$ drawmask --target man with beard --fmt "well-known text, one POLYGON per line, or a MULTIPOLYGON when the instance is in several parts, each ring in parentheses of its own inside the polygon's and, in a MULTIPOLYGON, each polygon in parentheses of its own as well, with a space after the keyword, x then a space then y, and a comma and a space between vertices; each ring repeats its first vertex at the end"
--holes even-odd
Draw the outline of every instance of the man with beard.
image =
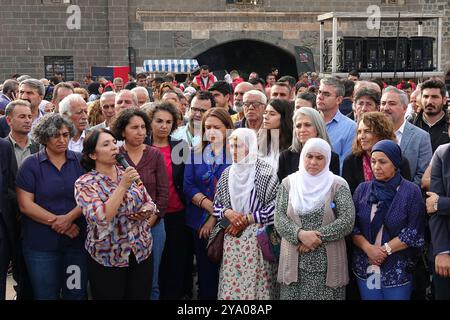
POLYGON ((234 91, 234 100, 233 105, 234 109, 237 113, 231 116, 231 118, 234 124, 238 121, 242 121, 244 118, 243 97, 245 93, 249 91, 254 89, 254 87, 251 83, 247 82, 240 82, 236 87, 234 91))
POLYGON ((411 121, 416 126, 426 131, 430 134, 433 154, 437 147, 450 142, 450 139, 448 133, 448 121, 447 112, 445 108, 447 101, 445 84, 438 80, 431 80, 431 79, 424 82, 421 87, 421 101, 423 108, 411 121))
POLYGON ((64 98, 60 103, 60 109, 59 111, 62 116, 67 118, 74 124, 76 131, 75 135, 69 142, 69 150, 77 152, 82 152, 83 148, 83 144, 86 134, 86 130, 88 126, 87 105, 83 98, 77 94, 72 94, 64 98))

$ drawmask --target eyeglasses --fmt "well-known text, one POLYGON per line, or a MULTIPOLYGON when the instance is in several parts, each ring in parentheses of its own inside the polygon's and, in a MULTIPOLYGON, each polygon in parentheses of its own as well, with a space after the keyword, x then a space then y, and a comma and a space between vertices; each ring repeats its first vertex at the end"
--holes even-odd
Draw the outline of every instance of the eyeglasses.
POLYGON ((243 105, 244 108, 250 108, 248 107, 252 106, 256 108, 262 106, 260 105, 264 105, 266 104, 259 102, 255 101, 253 102, 244 102, 243 105))
POLYGON ((206 112, 207 110, 199 108, 193 107, 191 107, 192 112, 196 113, 200 113, 202 114, 206 112))
POLYGON ((114 109, 115 108, 115 104, 111 104, 113 105, 103 105, 102 108, 106 110, 109 109, 114 109))

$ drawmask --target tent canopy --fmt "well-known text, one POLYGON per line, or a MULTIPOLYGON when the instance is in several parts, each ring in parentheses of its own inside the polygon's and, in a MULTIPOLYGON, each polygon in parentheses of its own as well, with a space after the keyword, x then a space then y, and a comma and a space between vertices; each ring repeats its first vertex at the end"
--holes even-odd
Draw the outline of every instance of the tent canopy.
POLYGON ((151 60, 145 60, 143 65, 145 72, 164 73, 192 73, 199 69, 199 65, 197 60, 193 59, 155 59, 151 60))

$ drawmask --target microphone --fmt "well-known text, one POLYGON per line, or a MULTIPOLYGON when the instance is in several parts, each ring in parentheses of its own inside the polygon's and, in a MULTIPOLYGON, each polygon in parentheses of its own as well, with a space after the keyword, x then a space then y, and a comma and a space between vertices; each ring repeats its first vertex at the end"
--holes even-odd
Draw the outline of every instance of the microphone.
MULTIPOLYGON (((116 155, 116 161, 126 169, 126 168, 130 167, 129 163, 126 160, 124 156, 124 155, 119 153, 119 154, 116 155)), ((134 181, 139 187, 142 187, 143 185, 142 181, 139 178, 134 181)))

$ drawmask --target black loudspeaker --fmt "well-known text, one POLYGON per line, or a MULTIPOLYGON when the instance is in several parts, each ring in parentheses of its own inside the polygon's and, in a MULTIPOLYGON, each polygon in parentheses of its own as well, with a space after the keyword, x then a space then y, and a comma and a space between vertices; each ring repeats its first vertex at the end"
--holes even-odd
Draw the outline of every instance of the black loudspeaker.
POLYGON ((363 67, 364 70, 370 72, 380 71, 384 71, 385 67, 385 39, 378 37, 368 37, 364 39, 363 54, 364 52, 363 67))
POLYGON ((384 71, 402 71, 406 70, 407 66, 408 50, 408 37, 389 37, 385 39, 385 66, 384 71), (398 40, 398 48, 397 45, 397 38, 398 40))
POLYGON ((434 69, 433 62, 433 47, 434 37, 409 37, 409 69, 412 71, 431 71, 434 69))
MULTIPOLYGON (((337 72, 348 72, 352 70, 360 70, 363 64, 363 37, 343 37, 337 39, 337 72)), ((332 38, 327 38, 324 43, 324 71, 331 71, 332 67, 332 38)))
POLYGON ((342 64, 343 68, 339 71, 348 72, 354 70, 360 70, 362 66, 363 62, 363 37, 344 37, 342 40, 343 44, 342 53, 343 53, 342 60, 342 64))

